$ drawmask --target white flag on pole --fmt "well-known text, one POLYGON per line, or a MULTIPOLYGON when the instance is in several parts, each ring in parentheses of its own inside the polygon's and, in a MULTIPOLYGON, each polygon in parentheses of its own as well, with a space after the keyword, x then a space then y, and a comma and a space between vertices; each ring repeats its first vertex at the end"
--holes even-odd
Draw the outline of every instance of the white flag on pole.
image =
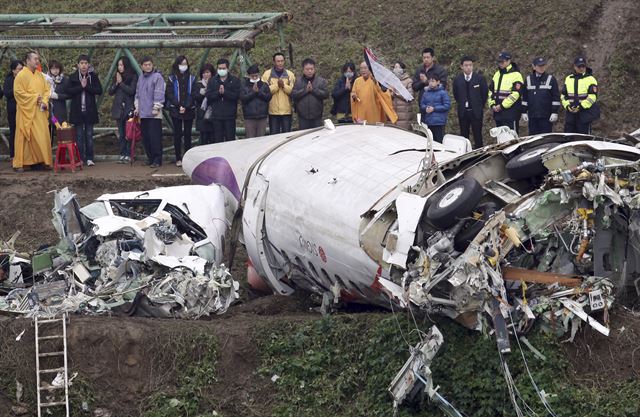
POLYGON ((404 86, 399 78, 391 71, 379 62, 376 57, 369 48, 364 48, 364 57, 375 79, 386 88, 393 90, 407 101, 411 101, 415 99, 412 94, 404 86))

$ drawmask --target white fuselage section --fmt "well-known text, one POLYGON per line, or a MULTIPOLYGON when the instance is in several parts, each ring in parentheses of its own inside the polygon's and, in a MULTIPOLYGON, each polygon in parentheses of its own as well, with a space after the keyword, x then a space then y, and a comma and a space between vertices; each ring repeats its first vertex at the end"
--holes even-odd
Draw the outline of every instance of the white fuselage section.
MULTIPOLYGON (((337 284, 342 290, 357 298, 372 298, 379 288, 375 281, 385 277, 379 265, 361 248, 360 235, 363 214, 368 212, 382 199, 403 186, 415 182, 427 147, 427 138, 392 127, 349 125, 331 129, 313 130, 198 147, 190 150, 183 159, 184 171, 200 184, 218 183, 228 188, 230 196, 244 201, 243 222, 243 238, 250 258, 259 275, 264 276, 276 292, 289 294, 296 285, 318 291, 328 291, 337 284)), ((445 150, 438 142, 434 144, 434 158, 440 162, 452 159, 459 154, 445 150)))

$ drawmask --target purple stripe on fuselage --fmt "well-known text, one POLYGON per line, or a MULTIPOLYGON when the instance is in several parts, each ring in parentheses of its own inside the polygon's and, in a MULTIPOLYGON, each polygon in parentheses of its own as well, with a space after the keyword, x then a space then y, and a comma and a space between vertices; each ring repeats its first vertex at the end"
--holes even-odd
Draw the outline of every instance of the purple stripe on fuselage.
POLYGON ((193 171, 191 177, 193 183, 200 185, 210 185, 213 183, 223 186, 231 192, 237 200, 240 200, 241 194, 235 175, 230 165, 227 160, 221 157, 213 157, 201 162, 193 171))

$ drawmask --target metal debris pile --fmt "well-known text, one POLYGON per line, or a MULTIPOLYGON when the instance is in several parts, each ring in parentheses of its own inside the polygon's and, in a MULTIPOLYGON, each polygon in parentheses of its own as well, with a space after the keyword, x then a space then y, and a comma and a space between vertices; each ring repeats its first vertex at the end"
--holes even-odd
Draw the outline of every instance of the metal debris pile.
MULTIPOLYGON (((510 352, 510 339, 514 338, 536 352, 524 336, 537 321, 543 330, 561 336, 567 334, 571 342, 583 322, 605 336, 609 335, 609 311, 618 295, 640 296, 640 156, 628 154, 622 145, 578 142, 559 146, 545 152, 541 158, 547 170, 538 180, 536 188, 505 205, 487 208, 487 203, 478 204, 469 217, 459 220, 450 228, 425 234, 425 245, 413 247, 413 260, 402 278, 408 301, 426 312, 444 314, 470 328, 495 335, 515 411, 519 417, 525 408, 510 375, 504 355, 510 352), (462 246, 458 234, 471 227, 478 228, 462 246)), ((389 388, 397 405, 421 392, 425 392, 448 415, 457 416, 462 414, 446 407, 433 387, 429 366, 442 341, 434 342, 433 332, 414 348, 412 355, 389 388)), ((548 408, 543 391, 535 389, 544 406, 548 408)))
POLYGON ((222 241, 226 225, 214 226, 205 223, 216 216, 224 220, 224 203, 218 208, 216 204, 219 190, 214 187, 184 186, 164 192, 160 189, 142 193, 133 193, 139 198, 131 198, 131 193, 103 197, 81 209, 73 194, 66 188, 55 194, 55 206, 53 210, 53 222, 60 237, 59 244, 36 251, 33 255, 18 253, 13 247, 18 234, 0 246, 0 259, 2 274, 0 281, 0 310, 29 317, 52 317, 63 312, 76 312, 90 314, 101 314, 116 310, 132 315, 159 317, 196 318, 214 313, 221 314, 238 298, 239 284, 231 276, 227 268, 218 262, 222 256, 222 241), (180 196, 191 196, 195 199, 206 197, 212 202, 212 209, 223 213, 194 213, 189 215, 188 197, 180 196))

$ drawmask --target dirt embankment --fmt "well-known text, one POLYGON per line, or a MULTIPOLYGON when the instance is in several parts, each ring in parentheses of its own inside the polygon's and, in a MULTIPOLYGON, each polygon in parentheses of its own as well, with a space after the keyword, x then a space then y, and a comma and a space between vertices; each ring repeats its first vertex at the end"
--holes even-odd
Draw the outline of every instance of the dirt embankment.
MULTIPOLYGON (((260 364, 260 354, 253 338, 256 327, 281 322, 317 320, 320 314, 309 312, 309 299, 272 296, 250 301, 245 296, 243 304, 232 307, 227 314, 196 322, 190 321, 145 319, 125 317, 94 317, 72 316, 69 329, 69 354, 71 371, 79 374, 75 389, 85 394, 93 407, 100 407, 111 411, 113 416, 138 416, 147 398, 155 392, 176 390, 176 373, 184 364, 177 360, 177 352, 185 349, 184 342, 194 334, 203 333, 214 335, 218 345, 217 381, 205 390, 209 398, 215 398, 217 411, 226 416, 270 416, 275 399, 274 386, 268 379, 256 374, 260 364)), ((23 231, 17 243, 20 250, 32 250, 43 244, 55 243, 57 237, 50 220, 53 196, 49 191, 67 186, 77 193, 80 203, 84 205, 103 193, 141 190, 189 183, 184 176, 151 176, 181 174, 175 166, 167 165, 156 171, 140 166, 130 167, 108 162, 75 174, 66 173, 28 172, 16 175, 6 163, 0 163, 0 239, 7 239, 17 230, 23 231)), ((611 315, 612 336, 605 338, 587 326, 577 335, 574 344, 566 344, 565 350, 572 363, 570 379, 594 385, 640 377, 640 316, 629 311, 619 309, 611 315)), ((0 417, 7 417, 12 404, 16 379, 25 386, 25 398, 30 405, 30 415, 34 415, 35 360, 32 323, 27 320, 15 320, 0 316, 0 400, 0 417), (23 329, 25 333, 20 342, 14 340, 23 329)), ((246 253, 240 250, 231 269, 235 279, 245 279, 246 253)))
MULTIPOLYGON (((273 296, 259 299, 236 306, 225 315, 198 321, 150 319, 126 317, 105 317, 71 316, 68 329, 69 365, 71 374, 77 372, 79 384, 71 389, 86 392, 86 398, 74 397, 88 402, 92 410, 99 408, 110 411, 113 417, 141 415, 148 398, 159 391, 170 393, 177 389, 177 376, 184 367, 197 360, 198 347, 191 345, 194 335, 203 334, 213 335, 217 341, 216 383, 202 388, 213 401, 218 412, 226 416, 255 415, 269 415, 271 399, 269 381, 256 375, 260 356, 253 337, 257 322, 266 323, 274 320, 297 321, 317 319, 320 314, 309 312, 305 301, 297 298, 273 296)), ((24 399, 30 406, 30 415, 34 415, 35 362, 34 331, 32 321, 23 319, 16 320, 0 316, 0 364, 2 376, 10 374, 25 387, 24 399), (24 334, 18 343, 14 339, 24 330, 24 334)), ((6 417, 13 400, 13 386, 0 386, 0 417, 6 417)), ((4 378, 1 382, 13 384, 12 379, 4 378)), ((55 350, 54 345, 45 349, 55 350)))

